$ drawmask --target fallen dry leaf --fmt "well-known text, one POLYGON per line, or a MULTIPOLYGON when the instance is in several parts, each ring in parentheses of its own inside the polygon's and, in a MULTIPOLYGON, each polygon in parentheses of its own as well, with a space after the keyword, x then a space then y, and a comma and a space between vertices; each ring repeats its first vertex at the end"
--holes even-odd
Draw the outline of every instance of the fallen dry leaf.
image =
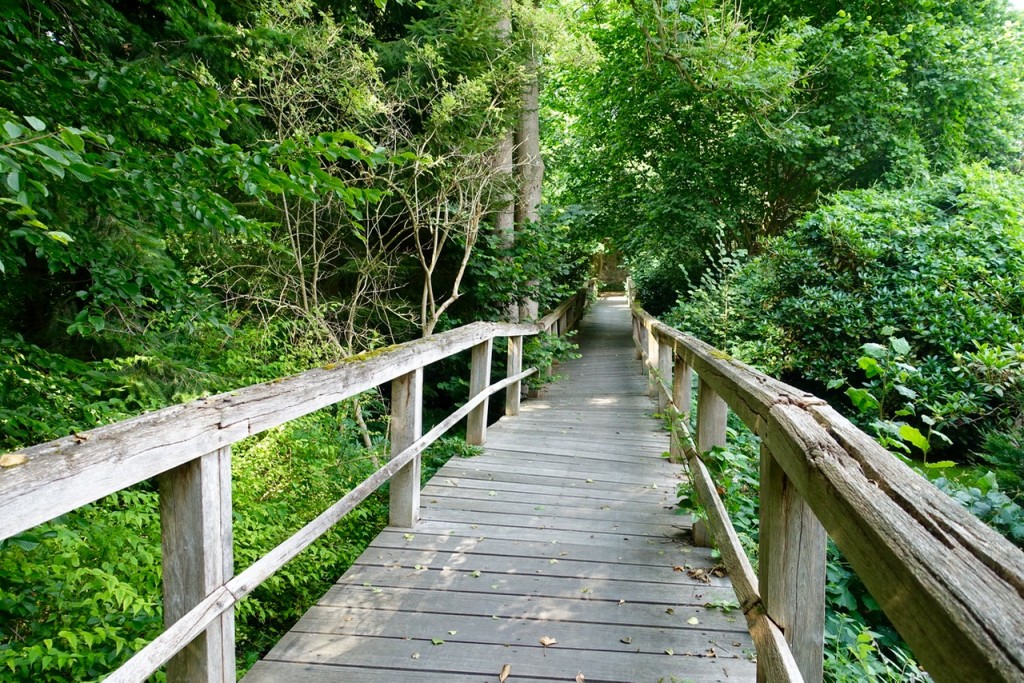
POLYGON ((700 568, 695 568, 687 571, 687 575, 692 578, 696 579, 705 583, 710 583, 710 576, 708 571, 704 569, 700 568))
POLYGON ((575 678, 576 683, 583 683, 585 682, 585 678, 583 673, 579 671, 575 678))
POLYGON ((0 457, 0 466, 5 468, 12 467, 25 463, 28 459, 25 455, 17 453, 8 453, 0 457))
POLYGON ((700 623, 698 618, 696 617, 692 617, 687 620, 688 624, 692 625, 696 625, 700 623))
POLYGON ((626 644, 631 644, 632 640, 631 637, 624 637, 620 639, 620 642, 626 644))
POLYGON ((504 683, 509 676, 511 672, 511 665, 507 663, 503 665, 498 677, 499 683, 504 683))
POLYGON ((558 640, 548 636, 544 636, 539 639, 540 644, 546 648, 552 645, 557 644, 558 640))

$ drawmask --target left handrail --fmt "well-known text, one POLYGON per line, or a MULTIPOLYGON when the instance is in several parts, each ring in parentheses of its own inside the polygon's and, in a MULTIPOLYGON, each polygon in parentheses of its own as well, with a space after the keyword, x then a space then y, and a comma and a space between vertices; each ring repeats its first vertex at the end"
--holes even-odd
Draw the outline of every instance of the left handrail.
POLYGON ((477 323, 362 355, 294 376, 163 409, 8 454, 6 467, 0 471, 0 539, 5 539, 103 497, 153 477, 159 477, 163 556, 165 630, 105 680, 116 682, 143 681, 167 662, 168 681, 235 681, 233 606, 386 482, 391 481, 390 524, 411 527, 419 517, 419 455, 461 419, 467 418, 467 442, 481 444, 486 440, 488 398, 505 389, 507 416, 518 414, 521 381, 536 372, 537 368, 522 369, 523 338, 546 331, 562 334, 581 318, 594 285, 590 283, 535 324, 477 323), (385 465, 292 536, 235 576, 233 566, 231 520, 231 444, 343 400, 387 382, 392 382, 392 454, 385 465), (422 379, 425 366, 471 348, 470 399, 426 434, 422 434, 422 379), (506 378, 491 383, 490 372, 493 339, 507 336, 509 359, 506 378))

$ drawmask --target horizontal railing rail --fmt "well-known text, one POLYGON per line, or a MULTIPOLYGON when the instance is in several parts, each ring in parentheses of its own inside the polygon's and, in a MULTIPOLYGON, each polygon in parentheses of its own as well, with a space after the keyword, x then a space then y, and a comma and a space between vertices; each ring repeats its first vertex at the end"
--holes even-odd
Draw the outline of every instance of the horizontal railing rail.
POLYGON ((648 373, 650 390, 673 425, 672 456, 686 460, 695 487, 708 513, 708 523, 730 574, 758 652, 758 679, 770 681, 822 681, 826 539, 832 538, 930 675, 937 681, 1024 681, 1024 554, 818 398, 762 374, 693 337, 665 325, 645 312, 631 297, 634 337, 648 373), (727 409, 732 409, 761 441, 759 576, 752 571, 701 456, 715 446, 725 446, 727 409), (689 430, 693 372, 698 376, 696 444, 689 430))
POLYGON ((116 683, 145 680, 166 663, 169 681, 228 683, 235 680, 233 606, 334 525, 387 481, 391 481, 389 519, 393 526, 412 527, 419 518, 420 454, 462 419, 467 419, 467 442, 481 445, 486 439, 488 399, 504 389, 507 416, 518 415, 522 381, 539 369, 522 369, 523 338, 543 332, 563 334, 581 318, 594 287, 592 282, 535 324, 478 323, 349 359, 291 377, 164 409, 14 452, 0 475, 0 539, 5 539, 129 486, 159 476, 165 631, 105 679, 116 683), (231 444, 352 397, 391 381, 391 457, 385 465, 281 544, 236 575, 232 563, 231 444), (422 387, 424 366, 471 349, 470 399, 426 434, 422 434, 422 387), (491 383, 491 358, 494 338, 508 338, 507 377, 491 383))

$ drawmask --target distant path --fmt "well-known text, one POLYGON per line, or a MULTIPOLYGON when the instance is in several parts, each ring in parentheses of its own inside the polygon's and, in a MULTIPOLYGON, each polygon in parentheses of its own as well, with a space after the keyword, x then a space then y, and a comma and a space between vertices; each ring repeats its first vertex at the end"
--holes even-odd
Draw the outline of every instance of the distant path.
POLYGON ((571 681, 582 671, 587 682, 754 681, 756 667, 747 657, 754 650, 742 614, 703 608, 704 603, 736 599, 725 579, 706 585, 675 569, 713 567, 709 551, 689 546, 689 518, 673 514, 680 468, 661 458, 668 446, 633 354, 629 310, 624 297, 602 298, 583 319, 578 337, 583 357, 556 367, 564 378, 546 387, 541 398, 524 401, 520 417, 504 418, 489 428, 486 453, 470 459, 453 458, 423 489, 422 521, 413 530, 386 528, 351 568, 244 679, 246 683, 279 681, 328 682, 408 682, 496 681, 505 663, 512 667, 508 682, 571 681), (541 638, 558 641, 544 648, 541 638))

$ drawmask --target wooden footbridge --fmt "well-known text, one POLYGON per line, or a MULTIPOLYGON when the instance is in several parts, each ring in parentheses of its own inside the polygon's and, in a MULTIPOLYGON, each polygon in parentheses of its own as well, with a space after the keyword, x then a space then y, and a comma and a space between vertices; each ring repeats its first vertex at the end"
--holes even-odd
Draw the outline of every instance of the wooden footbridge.
POLYGON ((487 428, 485 455, 449 461, 421 492, 420 520, 413 529, 389 527, 369 547, 339 582, 245 678, 246 683, 278 681, 496 681, 507 663, 511 681, 573 680, 581 671, 587 681, 743 680, 754 679, 753 646, 741 613, 704 608, 705 603, 736 601, 725 579, 712 578, 710 585, 688 575, 686 569, 709 576, 716 563, 708 550, 691 547, 689 518, 673 514, 680 468, 662 457, 669 447, 633 353, 628 303, 622 298, 601 299, 579 330, 582 357, 557 368, 566 377, 547 387, 542 398, 525 402, 518 417, 506 417, 487 428))
POLYGON ((581 325, 581 359, 563 364, 542 396, 520 405, 520 382, 537 369, 522 369, 523 337, 543 332, 562 334, 578 321, 589 295, 584 290, 535 325, 477 323, 324 369, 171 408, 10 454, 0 475, 0 538, 7 538, 110 493, 159 475, 164 560, 165 632, 104 680, 142 682, 163 666, 171 683, 235 680, 233 606, 384 483, 390 481, 390 524, 342 578, 246 676, 245 681, 665 681, 820 681, 822 676, 826 534, 832 537, 925 667, 937 681, 1024 681, 1024 554, 901 463, 820 400, 754 371, 699 341, 665 326, 622 298, 602 298, 581 325), (230 444, 390 381, 392 458, 386 465, 290 538, 247 568, 236 571, 232 557, 230 444), (701 456, 724 442, 729 408, 762 439, 759 570, 756 574, 741 549, 701 456), (470 401, 424 434, 421 421, 423 366, 462 351, 471 353, 470 401), (682 466, 662 457, 685 463, 709 515, 708 526, 729 576, 717 577, 709 549, 693 547, 690 520, 672 510, 682 466), (484 455, 450 461, 421 491, 418 456, 430 443, 465 418, 468 441, 487 446, 484 455), (492 343, 498 337, 508 338, 507 377, 491 381, 492 343), (506 417, 488 426, 488 398, 504 390, 506 417), (689 419, 693 386, 697 387, 696 425, 689 419), (671 437, 651 415, 656 408, 670 426, 671 437), (735 611, 717 609, 735 600, 735 611))

